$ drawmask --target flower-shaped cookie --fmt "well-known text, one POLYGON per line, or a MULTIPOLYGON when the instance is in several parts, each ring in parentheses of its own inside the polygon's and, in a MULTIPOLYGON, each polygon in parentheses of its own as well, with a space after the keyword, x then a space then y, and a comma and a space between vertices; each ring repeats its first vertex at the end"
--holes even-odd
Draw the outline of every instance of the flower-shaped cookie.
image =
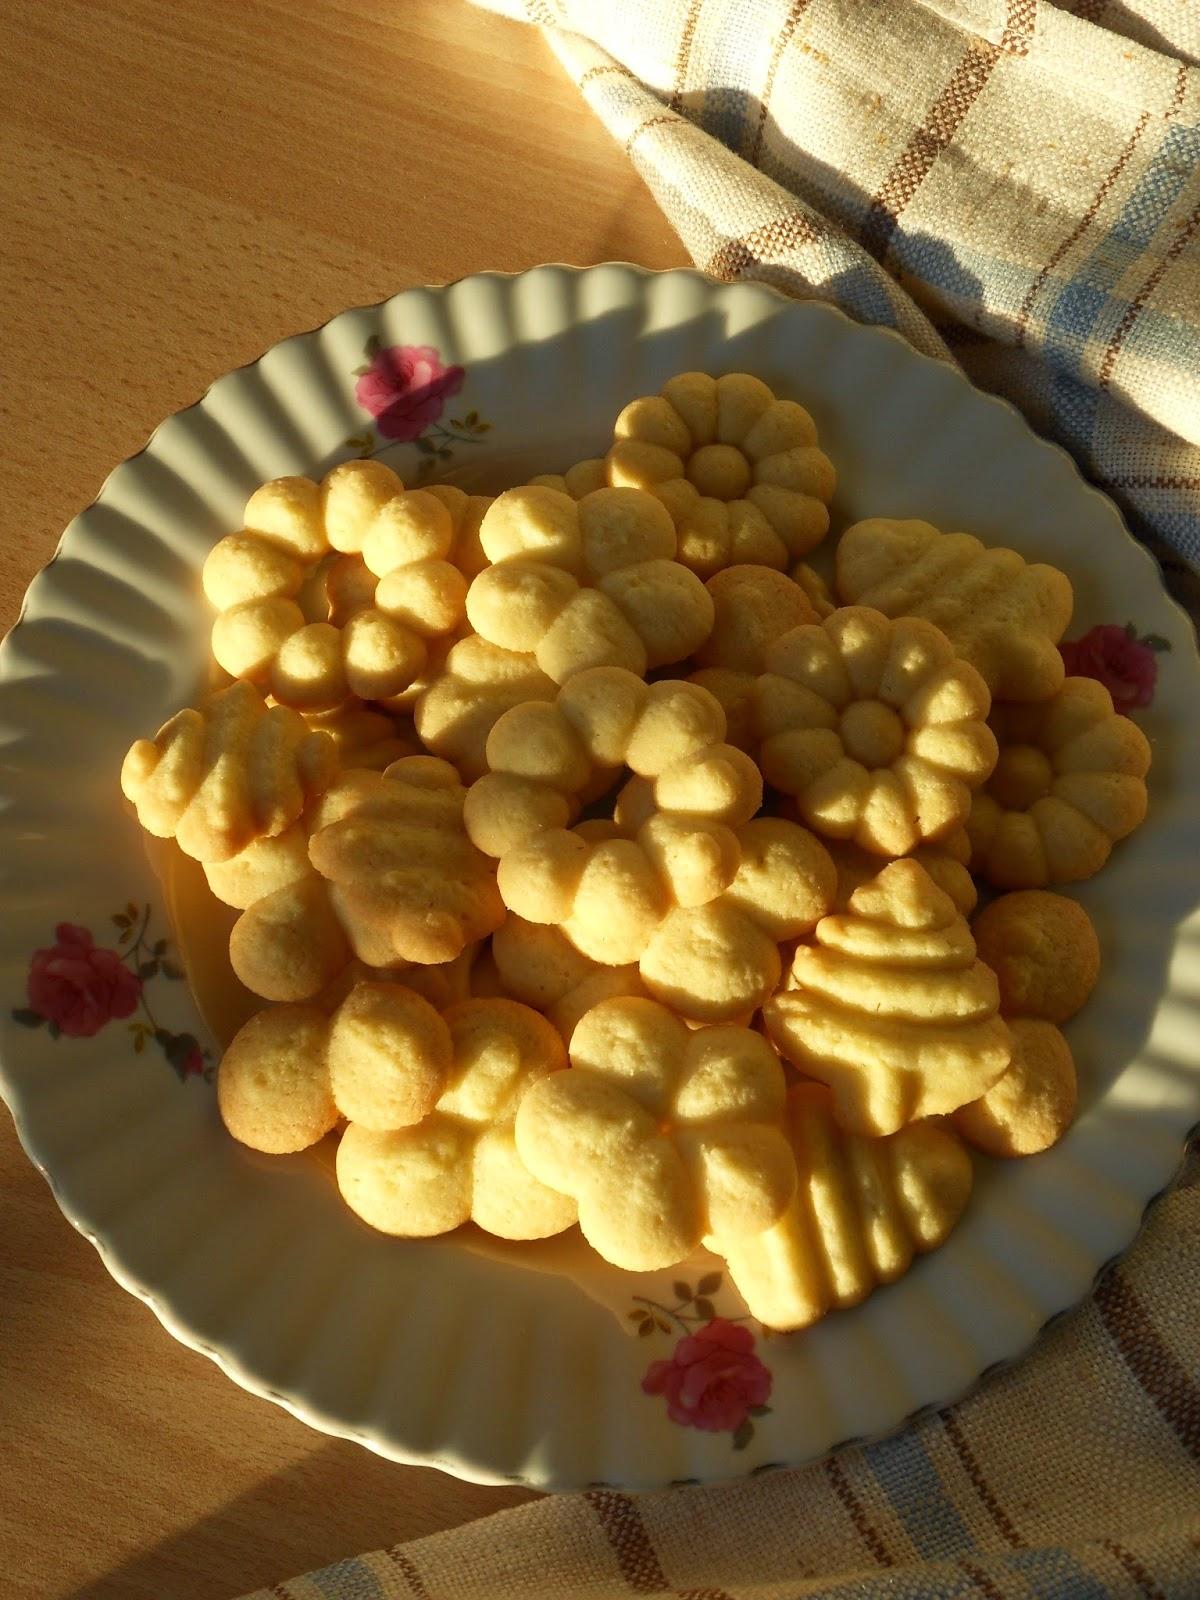
POLYGON ((820 834, 852 841, 882 856, 905 855, 925 840, 939 839, 964 822, 970 810, 971 792, 989 776, 996 761, 996 739, 985 722, 991 701, 985 684, 973 667, 956 658, 950 642, 931 623, 908 617, 893 622, 871 608, 838 609, 819 624, 794 628, 766 647, 766 669, 755 685, 754 719, 761 743, 759 760, 765 781, 796 799, 800 819, 820 834))
POLYGON ((138 739, 126 754, 121 773, 122 791, 135 808, 142 827, 159 838, 174 838, 185 853, 205 863, 226 861, 256 840, 281 834, 297 820, 308 801, 328 788, 337 770, 336 746, 328 734, 311 731, 299 715, 280 706, 268 707, 257 690, 247 683, 234 683, 212 695, 200 709, 186 708, 167 721, 152 740, 138 739))
POLYGON ((400 478, 380 462, 355 460, 334 468, 319 485, 305 478, 276 479, 260 487, 247 503, 244 529, 221 540, 208 555, 203 572, 204 590, 218 612, 211 644, 217 663, 232 675, 261 685, 283 704, 305 711, 331 710, 351 696, 382 701, 399 694, 426 666, 429 640, 452 632, 463 619, 467 579, 462 568, 477 566, 477 530, 483 504, 453 489, 406 491, 400 478), (344 552, 340 560, 326 562, 333 552, 344 552))
POLYGON ((1134 831, 1145 818, 1148 802, 1145 780, 1151 761, 1150 745, 1136 724, 1115 712, 1109 690, 1090 678, 1068 678, 1054 698, 1033 706, 997 705, 990 720, 1000 746, 995 769, 985 787, 974 796, 967 826, 972 846, 972 868, 994 886, 1007 889, 1037 888, 1089 878, 1105 865, 1113 844, 1134 831))
POLYGON ((368 1224, 389 1234, 413 1237, 441 1234, 471 1220, 490 1233, 509 1239, 542 1239, 573 1225, 577 1215, 573 1200, 537 1181, 517 1152, 513 1121, 529 1089, 567 1065, 560 1036, 546 1020, 514 1000, 471 999, 448 1007, 439 1022, 446 1036, 447 1061, 435 1109, 410 1125, 383 1130, 352 1119, 342 1137, 337 1156, 337 1180, 344 1199, 368 1224))
POLYGON ((778 1049, 806 1075, 830 1084, 837 1120, 848 1132, 883 1136, 918 1118, 948 1113, 984 1094, 1008 1066, 1012 1049, 1008 1029, 998 1015, 999 993, 995 975, 977 960, 974 941, 962 914, 916 861, 895 860, 851 896, 848 913, 828 916, 817 924, 814 943, 797 947, 790 976, 793 987, 769 1000, 763 1010, 768 1033, 778 1049))
POLYGON ((576 1026, 570 1045, 572 1070, 545 1078, 526 1093, 516 1118, 516 1146, 524 1162, 543 1183, 577 1200, 582 1233, 604 1258, 627 1270, 646 1271, 668 1266, 686 1257, 707 1234, 737 1239, 763 1230, 779 1218, 795 1190, 795 1161, 782 1128, 785 1088, 782 1067, 762 1036, 743 1027, 721 1026, 690 1030, 666 1008, 646 999, 609 999, 588 1012, 576 1026))
POLYGON ((602 665, 622 666, 635 674, 688 657, 706 638, 714 617, 711 599, 696 576, 674 560, 677 538, 670 518, 656 499, 632 489, 599 489, 577 502, 568 494, 543 486, 528 486, 503 493, 486 512, 480 530, 481 545, 492 565, 473 578, 465 608, 472 627, 485 639, 508 650, 533 654, 539 667, 559 685, 579 670, 602 665))
POLYGON ((603 965, 582 954, 558 927, 533 923, 511 913, 492 937, 491 952, 501 991, 545 1014, 569 1047, 574 1028, 584 1014, 604 999, 647 995, 635 962, 620 966, 603 965))
POLYGON ((524 702, 554 699, 557 686, 538 666, 533 655, 506 650, 472 634, 452 645, 441 670, 431 678, 414 706, 413 719, 419 737, 430 752, 454 764, 465 782, 472 782, 487 772, 486 744, 491 728, 503 712, 524 702))
POLYGON ((640 976, 650 994, 689 1020, 711 1022, 747 1020, 778 986, 782 969, 779 945, 809 933, 832 906, 838 872, 822 844, 801 826, 780 818, 760 817, 735 830, 741 855, 738 871, 728 889, 705 905, 673 908, 652 934, 639 961, 640 976))
POLYGON ((489 772, 471 787, 465 809, 466 828, 475 846, 499 860, 497 879, 505 905, 530 921, 559 925, 578 949, 593 959, 616 967, 637 960, 654 930, 675 904, 700 905, 727 889, 737 871, 739 848, 732 829, 751 819, 761 804, 761 778, 747 755, 722 742, 725 721, 718 703, 700 687, 671 679, 650 685, 621 668, 596 668, 576 674, 560 689, 554 702, 516 706, 499 717, 487 740, 489 772), (616 823, 569 826, 584 796, 610 787, 625 766, 635 774, 617 802, 616 823))
POLYGON ((841 1131, 833 1119, 828 1090, 819 1084, 795 1084, 788 1096, 788 1123, 798 1170, 798 1186, 784 1216, 764 1233, 734 1242, 707 1241, 726 1256, 731 1276, 753 1316, 775 1330, 809 1327, 829 1310, 858 1304, 879 1284, 893 1282, 907 1271, 915 1256, 943 1244, 964 1211, 973 1183, 973 1163, 951 1130, 931 1122, 916 1122, 883 1139, 868 1139, 841 1131))
POLYGON ((381 774, 355 774, 361 788, 338 819, 316 829, 308 844, 312 865, 330 884, 330 901, 350 936, 356 955, 370 966, 389 967, 399 960, 433 964, 455 958, 465 946, 489 934, 504 918, 492 864, 469 842, 463 821, 465 792, 453 767, 435 757, 403 758, 381 774))
POLYGON ((843 533, 837 549, 837 590, 843 601, 872 607, 892 617, 917 616, 935 623, 950 640, 957 654, 977 668, 997 700, 1037 701, 1054 694, 1063 682, 1064 668, 1057 646, 1070 621, 1074 595, 1068 578, 1053 566, 1027 563, 1015 550, 985 547, 979 539, 963 533, 942 533, 926 522, 876 518, 857 523, 843 533))
POLYGON ((667 506, 678 532, 679 561, 706 577, 733 563, 754 563, 781 569, 819 543, 829 527, 828 505, 836 485, 833 465, 817 445, 817 431, 809 412, 793 401, 777 400, 767 386, 751 375, 732 374, 717 378, 701 373, 683 373, 667 381, 659 395, 635 399, 617 417, 614 444, 606 457, 609 482, 651 491, 667 506))

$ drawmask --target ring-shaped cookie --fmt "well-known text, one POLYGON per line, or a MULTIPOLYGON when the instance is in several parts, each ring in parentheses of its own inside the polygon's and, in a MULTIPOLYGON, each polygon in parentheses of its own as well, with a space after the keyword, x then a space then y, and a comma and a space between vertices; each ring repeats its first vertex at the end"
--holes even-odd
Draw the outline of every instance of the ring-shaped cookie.
POLYGON ((846 607, 818 623, 792 629, 767 646, 764 671, 755 682, 753 713, 763 779, 795 800, 800 819, 820 835, 852 841, 878 855, 896 857, 953 832, 969 815, 972 793, 993 772, 997 740, 986 722, 991 700, 984 681, 932 623, 911 617, 892 621, 868 607, 846 607))
POLYGON ((678 535, 678 560, 705 578, 733 563, 755 563, 783 570, 821 541, 830 527, 828 508, 837 481, 833 465, 817 444, 817 430, 809 413, 796 402, 777 399, 767 385, 746 373, 717 377, 689 371, 667 381, 659 395, 637 398, 622 410, 615 427, 615 441, 605 460, 609 483, 646 489, 660 499, 672 516, 678 535))
POLYGON ((1134 831, 1144 819, 1149 802, 1145 780, 1152 754, 1146 737, 1133 721, 1116 713, 1109 690, 1091 678, 1070 677, 1052 699, 1034 705, 997 705, 989 722, 999 742, 999 756, 988 783, 974 795, 967 826, 972 846, 971 868, 999 889, 1032 889, 1087 879, 1103 868, 1114 844, 1134 831))

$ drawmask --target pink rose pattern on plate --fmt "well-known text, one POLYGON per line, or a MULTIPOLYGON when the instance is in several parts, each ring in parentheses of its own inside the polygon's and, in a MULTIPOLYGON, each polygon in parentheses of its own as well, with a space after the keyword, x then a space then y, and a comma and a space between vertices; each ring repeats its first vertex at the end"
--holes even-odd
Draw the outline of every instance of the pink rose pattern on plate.
POLYGON ((111 918, 118 931, 118 949, 97 946, 89 929, 63 921, 55 927, 55 943, 32 953, 26 988, 28 1005, 11 1010, 15 1022, 30 1029, 46 1027, 51 1037, 86 1038, 95 1036, 110 1022, 141 1014, 128 1024, 135 1053, 141 1053, 149 1040, 158 1046, 181 1080, 194 1076, 212 1079, 210 1057, 190 1032, 175 1033, 157 1023, 146 993, 146 985, 159 976, 178 981, 185 975, 170 957, 167 939, 149 939, 150 907, 130 903, 111 918))
POLYGON ((492 425, 480 419, 476 410, 441 421, 447 400, 461 391, 466 375, 463 366, 443 364, 439 351, 432 346, 398 345, 384 347, 377 335, 373 335, 364 349, 364 364, 356 369, 355 398, 360 407, 374 418, 377 435, 370 428, 344 441, 363 458, 375 455, 390 443, 413 443, 421 458, 414 482, 426 482, 442 462, 452 459, 455 445, 478 445, 492 425))
POLYGON ((770 1370, 754 1352, 756 1340, 747 1323, 752 1319, 718 1317, 710 1297, 720 1289, 724 1275, 716 1271, 701 1277, 694 1291, 685 1280, 675 1282, 676 1305, 666 1306, 642 1296, 634 1296, 635 1309, 628 1314, 641 1338, 657 1332, 671 1334, 673 1322, 683 1333, 670 1357, 651 1362, 642 1380, 643 1393, 665 1397, 668 1419, 677 1424, 714 1432, 730 1432, 734 1450, 744 1449, 754 1435, 753 1419, 766 1415, 774 1378, 770 1370))
POLYGON ((1158 654, 1171 651, 1170 641, 1156 634, 1139 635, 1133 622, 1123 627, 1117 624, 1101 624, 1092 628, 1078 640, 1061 643, 1059 647, 1068 675, 1094 678, 1110 691, 1116 712, 1123 714, 1149 706, 1153 700, 1158 674, 1158 654))

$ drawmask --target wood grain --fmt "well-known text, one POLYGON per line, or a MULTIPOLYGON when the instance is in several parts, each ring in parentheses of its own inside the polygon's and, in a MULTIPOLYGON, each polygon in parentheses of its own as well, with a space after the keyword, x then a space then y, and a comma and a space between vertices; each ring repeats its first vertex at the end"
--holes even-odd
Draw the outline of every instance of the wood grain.
MULTIPOLYGON (((0 506, 0 629, 15 621, 25 587, 114 465, 138 449, 161 418, 196 399, 210 382, 285 336, 414 283, 444 281, 478 269, 626 258, 660 268, 687 259, 644 187, 564 77, 538 33, 450 0, 255 0, 9 0, 0 10, 0 305, 0 421, 6 471, 0 506)), ((150 1312, 111 1281, 91 1247, 68 1227, 4 1117, 0 1122, 0 1441, 0 1589, 15 1600, 222 1600, 337 1558, 452 1526, 527 1498, 522 1490, 477 1489, 431 1470, 402 1468, 310 1431, 278 1408, 245 1394, 207 1360, 172 1341, 150 1312)))

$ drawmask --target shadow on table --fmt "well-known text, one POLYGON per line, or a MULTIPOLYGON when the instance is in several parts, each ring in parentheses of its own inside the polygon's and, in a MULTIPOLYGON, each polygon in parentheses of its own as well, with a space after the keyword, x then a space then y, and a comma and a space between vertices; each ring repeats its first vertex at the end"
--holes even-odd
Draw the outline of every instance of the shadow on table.
MULTIPOLYGON (((516 1486, 492 1488, 456 1481, 430 1468, 403 1467, 339 1439, 318 1443, 307 1456, 258 1483, 210 1515, 120 1564, 102 1577, 62 1596, 63 1600, 227 1600, 361 1553, 437 1533, 537 1498, 536 1493, 516 1486)), ((186 1466, 177 1488, 180 1496, 187 1495, 186 1466)))

